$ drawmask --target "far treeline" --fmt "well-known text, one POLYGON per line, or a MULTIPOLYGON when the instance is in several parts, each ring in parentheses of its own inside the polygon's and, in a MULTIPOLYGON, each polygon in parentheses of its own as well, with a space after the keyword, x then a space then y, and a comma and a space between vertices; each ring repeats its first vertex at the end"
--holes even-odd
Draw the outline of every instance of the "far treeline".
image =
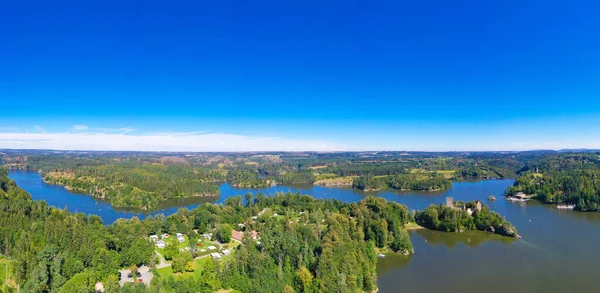
MULTIPOLYGON (((404 205, 369 196, 358 203, 345 203, 335 200, 324 200, 291 193, 279 193, 272 196, 250 194, 230 198, 222 205, 204 204, 193 210, 183 209, 168 217, 161 215, 144 219, 117 220, 113 225, 105 226, 99 216, 76 214, 49 206, 43 201, 33 201, 28 194, 7 178, 7 170, 0 167, 0 236, 0 249, 11 264, 4 290, 13 293, 18 287, 25 292, 92 292, 96 282, 102 282, 107 293, 124 292, 213 292, 223 289, 234 289, 244 292, 372 292, 377 290, 375 269, 378 253, 387 251, 408 254, 414 252, 405 225, 415 221, 414 215, 404 205), (149 235, 184 233, 192 239, 198 239, 202 233, 213 232, 224 235, 242 222, 248 230, 258 231, 261 244, 245 236, 242 244, 234 251, 235 257, 225 260, 210 260, 197 277, 193 275, 183 278, 163 278, 154 267, 158 261, 149 235), (149 288, 141 283, 118 286, 117 275, 118 269, 149 264, 154 276, 149 288)), ((464 219, 464 228, 472 229, 505 224, 485 209, 480 215, 475 213, 472 225, 464 219)), ((175 251, 168 258, 191 260, 190 251, 175 251)), ((424 223, 428 210, 415 214, 424 223)), ((441 211, 437 219, 446 222, 441 211)))
POLYGON ((521 191, 547 203, 576 205, 575 209, 581 211, 600 211, 598 175, 599 171, 598 152, 591 151, 578 153, 547 151, 513 152, 450 152, 440 153, 418 152, 353 152, 331 153, 295 152, 285 153, 150 153, 128 152, 61 152, 16 150, 0 153, 3 162, 10 169, 20 169, 40 171, 47 182, 63 185, 70 189, 90 194, 109 201, 115 206, 150 209, 162 201, 174 198, 193 196, 219 196, 218 183, 227 182, 236 187, 261 189, 276 184, 313 184, 331 187, 344 186, 370 191, 386 189, 405 190, 437 190, 450 188, 453 181, 476 179, 499 179, 516 178, 516 184, 507 190, 508 197, 521 191))
POLYGON ((546 203, 557 204, 575 205, 575 209, 579 211, 585 211, 596 212, 600 211, 600 155, 597 153, 586 153, 582 154, 567 154, 546 156, 531 162, 527 169, 523 170, 513 186, 507 190, 507 195, 512 196, 520 192, 522 192, 546 203))

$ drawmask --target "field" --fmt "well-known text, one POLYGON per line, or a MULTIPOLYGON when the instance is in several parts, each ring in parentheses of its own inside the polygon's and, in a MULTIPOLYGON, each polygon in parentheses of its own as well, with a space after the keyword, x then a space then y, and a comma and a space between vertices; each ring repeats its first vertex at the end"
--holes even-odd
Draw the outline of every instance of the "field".
POLYGON ((449 179, 453 178, 456 172, 456 170, 446 170, 428 171, 421 169, 414 168, 410 170, 411 175, 412 174, 423 174, 423 178, 421 179, 426 179, 430 176, 429 175, 437 173, 444 176, 445 179, 449 179))
POLYGON ((194 260, 194 261, 196 265, 195 270, 192 272, 178 273, 173 273, 171 266, 161 268, 157 270, 161 278, 169 278, 167 277, 172 276, 176 279, 183 279, 191 277, 198 278, 199 278, 203 268, 210 259, 209 257, 205 257, 198 259, 194 260))

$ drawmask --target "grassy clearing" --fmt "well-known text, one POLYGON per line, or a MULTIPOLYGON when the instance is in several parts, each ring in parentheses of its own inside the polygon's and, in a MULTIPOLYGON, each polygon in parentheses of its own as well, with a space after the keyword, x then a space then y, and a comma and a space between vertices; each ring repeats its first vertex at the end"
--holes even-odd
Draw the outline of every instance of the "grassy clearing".
POLYGON ((408 223, 404 225, 404 226, 406 230, 410 230, 425 229, 425 228, 415 223, 408 223))
POLYGON ((345 176, 347 177, 328 178, 315 181, 314 185, 327 186, 337 186, 352 185, 352 181, 357 176, 345 176))
POLYGON ((195 264, 195 270, 192 272, 177 273, 173 273, 171 266, 161 268, 157 270, 161 278, 167 278, 173 276, 175 280, 180 280, 185 279, 190 277, 199 278, 203 269, 209 260, 209 256, 204 258, 194 260, 195 264))
POLYGON ((416 168, 412 168, 414 169, 410 169, 410 173, 413 174, 422 175, 422 177, 419 177, 420 180, 426 179, 431 175, 436 173, 442 175, 446 179, 452 179, 457 171, 455 170, 445 170, 429 171, 422 169, 416 168))

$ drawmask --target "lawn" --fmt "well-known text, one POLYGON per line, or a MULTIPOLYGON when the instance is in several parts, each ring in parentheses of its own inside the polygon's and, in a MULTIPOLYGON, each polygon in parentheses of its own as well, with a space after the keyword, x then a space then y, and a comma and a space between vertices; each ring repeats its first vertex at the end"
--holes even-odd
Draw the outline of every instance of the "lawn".
POLYGON ((194 261, 196 265, 195 270, 192 272, 178 273, 177 274, 173 273, 171 266, 165 267, 157 270, 161 278, 168 278, 169 276, 173 276, 176 280, 183 279, 187 278, 192 276, 196 278, 199 278, 203 268, 210 259, 210 257, 205 257, 198 259, 194 260, 194 261))

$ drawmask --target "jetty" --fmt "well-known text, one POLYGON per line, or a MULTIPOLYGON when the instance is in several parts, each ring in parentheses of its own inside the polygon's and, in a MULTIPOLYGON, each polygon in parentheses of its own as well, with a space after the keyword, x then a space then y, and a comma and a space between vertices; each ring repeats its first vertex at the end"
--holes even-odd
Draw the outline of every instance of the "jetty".
POLYGON ((572 210, 574 209, 576 205, 557 205, 557 209, 565 209, 572 210))
POLYGON ((533 197, 522 192, 517 192, 515 195, 507 197, 507 200, 515 202, 525 202, 532 198, 533 197))

